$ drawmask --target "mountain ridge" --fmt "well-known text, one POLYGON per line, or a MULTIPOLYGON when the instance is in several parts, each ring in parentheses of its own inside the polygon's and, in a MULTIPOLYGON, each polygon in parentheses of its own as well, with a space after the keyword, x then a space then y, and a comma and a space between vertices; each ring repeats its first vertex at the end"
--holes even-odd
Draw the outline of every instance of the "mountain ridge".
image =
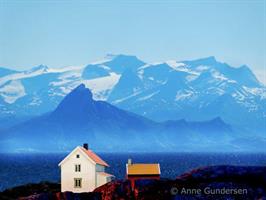
MULTIPOLYGON (((239 128, 243 128, 252 133, 261 134, 266 130, 266 126, 264 122, 266 119, 266 87, 261 83, 257 79, 251 70, 246 66, 235 68, 225 63, 220 62, 213 56, 205 58, 187 61, 169 61, 158 63, 149 64, 141 60, 135 56, 121 55, 112 55, 101 61, 92 63, 88 65, 75 67, 68 67, 60 69, 55 69, 42 65, 36 67, 30 70, 12 73, 0 78, 0 120, 4 121, 15 116, 21 118, 38 115, 54 110, 59 103, 69 92, 82 83, 91 90, 94 98, 100 100, 107 101, 120 108, 149 118, 158 121, 185 119, 189 121, 204 121, 212 119, 219 116, 228 123, 239 128)), ((10 119, 6 124, 13 123, 10 119)), ((1 126, 6 127, 5 123, 1 126)))
POLYGON ((219 117, 207 122, 188 122, 183 120, 159 123, 127 111, 122 110, 106 102, 97 100, 93 100, 91 91, 81 84, 66 96, 54 111, 29 120, 13 127, 3 132, 0 136, 1 138, 0 143, 2 150, 14 152, 43 151, 56 151, 69 150, 74 146, 86 141, 99 151, 150 151, 149 149, 153 147, 160 151, 166 151, 195 150, 195 145, 197 150, 215 149, 217 144, 222 146, 226 149, 231 149, 233 145, 229 142, 237 138, 231 127, 227 124, 219 117), (229 138, 231 140, 221 144, 216 138, 229 138), (208 138, 208 142, 204 142, 203 138, 208 138), (197 140, 203 140, 200 144, 197 140), (210 140, 214 144, 208 144, 210 140))

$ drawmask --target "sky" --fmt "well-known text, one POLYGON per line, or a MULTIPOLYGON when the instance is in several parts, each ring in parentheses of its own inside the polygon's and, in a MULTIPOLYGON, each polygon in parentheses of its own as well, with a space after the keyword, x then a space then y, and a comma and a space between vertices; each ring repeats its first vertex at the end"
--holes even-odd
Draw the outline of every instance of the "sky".
POLYGON ((107 54, 125 54, 134 55, 147 62, 158 62, 168 60, 187 60, 211 56, 215 56, 217 60, 224 62, 236 67, 246 64, 250 67, 261 81, 266 83, 266 0, 218 1, 198 1, 194 0, 174 1, 145 0, 141 1, 62 1, 42 0, 38 1, 30 0, 19 1, 9 0, 0 0, 0 66, 19 70, 26 69, 42 64, 52 67, 60 67, 72 65, 84 65, 93 61, 101 59, 107 54))

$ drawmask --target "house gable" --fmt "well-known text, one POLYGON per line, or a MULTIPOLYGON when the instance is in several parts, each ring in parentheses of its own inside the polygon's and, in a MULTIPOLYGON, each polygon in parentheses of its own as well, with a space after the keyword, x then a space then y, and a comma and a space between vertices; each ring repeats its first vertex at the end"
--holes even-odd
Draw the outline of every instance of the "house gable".
POLYGON ((85 152, 80 148, 83 148, 79 146, 77 147, 64 158, 58 165, 59 166, 60 166, 69 160, 72 156, 73 155, 77 153, 81 154, 83 156, 89 160, 92 164, 96 165, 96 164, 85 152))

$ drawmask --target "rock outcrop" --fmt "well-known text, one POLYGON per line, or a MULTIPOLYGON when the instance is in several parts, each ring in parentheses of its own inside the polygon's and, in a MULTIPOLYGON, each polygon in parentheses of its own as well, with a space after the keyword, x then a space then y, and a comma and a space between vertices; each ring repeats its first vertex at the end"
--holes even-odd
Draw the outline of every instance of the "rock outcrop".
POLYGON ((228 166, 213 166, 209 167, 199 168, 177 177, 175 180, 164 179, 158 180, 144 180, 136 181, 135 190, 133 191, 128 181, 117 180, 106 184, 89 193, 74 193, 68 192, 60 193, 60 184, 47 183, 33 184, 17 187, 0 193, 0 199, 44 200, 54 199, 57 200, 86 200, 169 200, 173 200, 178 199, 187 200, 210 200, 214 199, 223 200, 240 200, 244 199, 249 200, 262 200, 266 199, 266 167, 250 167, 228 166))

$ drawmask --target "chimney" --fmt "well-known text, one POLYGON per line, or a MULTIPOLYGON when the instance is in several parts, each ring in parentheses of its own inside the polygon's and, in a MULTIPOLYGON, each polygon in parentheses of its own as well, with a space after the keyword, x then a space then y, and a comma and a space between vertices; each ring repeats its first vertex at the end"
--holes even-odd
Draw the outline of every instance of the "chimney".
POLYGON ((131 165, 132 163, 132 159, 128 159, 128 165, 131 165))
POLYGON ((83 149, 84 147, 87 151, 88 149, 88 143, 84 143, 83 145, 83 149))

